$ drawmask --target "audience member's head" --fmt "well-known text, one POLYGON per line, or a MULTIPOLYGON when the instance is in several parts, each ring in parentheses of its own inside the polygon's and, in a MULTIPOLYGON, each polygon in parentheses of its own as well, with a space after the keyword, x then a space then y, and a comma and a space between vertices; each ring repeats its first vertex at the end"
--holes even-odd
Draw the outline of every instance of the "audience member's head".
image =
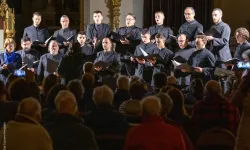
POLYGON ((73 93, 76 99, 79 100, 82 98, 84 92, 84 88, 80 80, 78 79, 73 80, 69 81, 68 85, 66 86, 70 89, 68 90, 73 93))
POLYGON ((111 90, 108 86, 104 85, 102 86, 96 87, 93 92, 93 100, 96 105, 99 106, 105 105, 105 106, 109 105, 111 106, 113 102, 113 93, 112 88, 111 90))
POLYGON ((193 94, 197 100, 202 100, 204 95, 204 86, 203 81, 199 78, 195 78, 197 79, 193 79, 190 84, 190 90, 193 94))
POLYGON ((89 73, 85 73, 82 77, 81 81, 83 86, 85 89, 85 90, 88 89, 92 89, 94 87, 95 79, 93 75, 89 73))
POLYGON ((161 102, 161 108, 162 106, 161 112, 161 116, 165 118, 167 118, 168 114, 170 113, 173 106, 173 102, 171 98, 166 93, 160 92, 159 94, 158 92, 155 96, 159 98, 161 102))
POLYGON ((173 76, 168 76, 167 79, 167 84, 172 85, 176 85, 177 83, 177 79, 173 76))
POLYGON ((30 90, 30 96, 40 101, 41 99, 40 93, 40 89, 37 83, 35 82, 28 82, 30 90))
POLYGON ((23 100, 19 103, 17 111, 17 116, 20 115, 29 117, 39 122, 40 122, 42 118, 41 117, 41 106, 38 100, 34 98, 30 97, 26 97, 28 98, 21 99, 23 100))
POLYGON ((222 89, 220 85, 217 81, 213 80, 211 80, 207 82, 205 86, 205 95, 208 96, 212 96, 217 95, 217 96, 222 94, 222 89))
POLYGON ((19 78, 21 78, 17 76, 11 73, 11 75, 10 73, 8 77, 5 85, 6 89, 8 89, 11 83, 15 80, 19 78))
POLYGON ((142 112, 143 116, 160 116, 161 110, 161 102, 159 98, 155 96, 147 96, 149 97, 145 97, 141 102, 141 104, 142 112))
POLYGON ((163 87, 159 90, 161 91, 159 92, 168 93, 168 91, 170 91, 174 89, 174 87, 170 85, 168 85, 163 87))
POLYGON ((8 90, 9 94, 8 94, 11 101, 15 101, 19 102, 23 99, 31 96, 31 92, 30 88, 29 83, 22 78, 21 78, 14 80, 10 85, 8 90))
POLYGON ((52 74, 49 75, 45 78, 44 79, 42 85, 44 87, 42 87, 44 95, 46 96, 51 88, 58 83, 58 80, 56 75, 52 74))
POLYGON ((157 72, 159 73, 155 73, 153 77, 154 82, 154 86, 159 89, 167 85, 167 75, 166 74, 162 72, 157 72))
POLYGON ((78 110, 76 99, 74 95, 74 94, 67 90, 61 90, 57 95, 55 98, 55 102, 56 108, 58 113, 66 113, 70 114, 74 116, 77 114, 78 110))
POLYGON ((58 93, 63 90, 69 90, 67 86, 65 85, 59 84, 57 84, 53 86, 48 93, 46 99, 47 104, 48 102, 48 107, 52 109, 56 109, 55 103, 54 101, 58 93))
POLYGON ((83 66, 83 72, 85 73, 89 73, 94 75, 94 69, 95 71, 94 64, 91 62, 86 62, 83 66))
POLYGON ((135 99, 140 100, 146 95, 147 91, 145 84, 139 81, 134 81, 131 85, 130 83, 129 89, 129 93, 132 99, 135 99))
POLYGON ((128 90, 129 88, 129 78, 126 76, 121 75, 121 76, 118 77, 117 81, 117 85, 118 89, 123 90, 128 90))

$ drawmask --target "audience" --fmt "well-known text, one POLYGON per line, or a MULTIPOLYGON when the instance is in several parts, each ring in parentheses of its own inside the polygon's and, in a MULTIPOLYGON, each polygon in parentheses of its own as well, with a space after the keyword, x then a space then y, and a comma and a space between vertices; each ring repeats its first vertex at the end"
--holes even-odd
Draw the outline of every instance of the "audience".
POLYGON ((70 81, 69 82, 67 86, 69 89, 69 91, 73 93, 76 99, 76 100, 78 104, 81 100, 82 101, 83 94, 84 92, 84 88, 80 80, 79 79, 75 79, 70 81))
POLYGON ((160 99, 154 96, 150 96, 145 98, 144 98, 141 103, 142 110, 143 120, 142 124, 134 127, 130 129, 127 135, 125 145, 125 150, 149 149, 151 150, 155 149, 168 150, 186 150, 185 144, 183 138, 183 137, 179 129, 173 126, 166 124, 160 116, 161 112, 161 104, 160 99))
POLYGON ((15 150, 19 149, 28 150, 52 150, 52 142, 50 137, 47 131, 41 126, 39 122, 41 121, 41 107, 40 103, 36 99, 29 97, 24 99, 19 103, 15 120, 11 121, 10 121, 2 128, 0 136, 0 143, 1 147, 5 145, 7 150, 15 150), (4 138, 8 138, 5 140, 4 142, 4 138))
POLYGON ((98 150, 96 141, 95 140, 94 135, 92 130, 87 127, 83 125, 83 123, 81 119, 79 119, 78 114, 77 102, 75 96, 70 92, 66 90, 61 90, 58 94, 55 99, 56 111, 57 109, 58 114, 55 119, 55 122, 46 126, 47 129, 52 139, 53 143, 53 149, 56 150, 66 150, 79 149, 98 150))

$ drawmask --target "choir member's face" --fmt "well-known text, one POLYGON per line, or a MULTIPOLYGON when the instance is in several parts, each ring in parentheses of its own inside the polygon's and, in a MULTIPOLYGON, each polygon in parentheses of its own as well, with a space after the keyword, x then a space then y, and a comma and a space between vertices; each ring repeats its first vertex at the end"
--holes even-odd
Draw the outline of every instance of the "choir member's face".
POLYGON ((235 35, 236 40, 238 44, 242 43, 245 39, 241 36, 242 35, 238 33, 240 32, 236 32, 235 35))
POLYGON ((59 47, 56 41, 51 41, 50 45, 49 46, 49 50, 50 54, 54 55, 58 54, 59 47))
POLYGON ((220 22, 222 17, 222 14, 217 10, 213 11, 212 14, 213 22, 216 24, 220 22))
POLYGON ((63 29, 68 28, 69 24, 69 18, 65 17, 62 17, 60 21, 62 28, 63 29))
POLYGON ((77 39, 81 46, 82 45, 86 42, 86 35, 84 35, 78 34, 77 39))
POLYGON ((155 38, 156 44, 158 48, 164 48, 165 46, 165 40, 159 38, 155 38))
POLYGON ((8 53, 10 53, 14 51, 15 47, 16 46, 12 43, 8 43, 6 46, 6 49, 8 53))
POLYGON ((177 41, 180 48, 183 49, 188 45, 188 40, 187 42, 186 36, 182 35, 181 35, 178 37, 178 41, 177 41))
POLYGON ((41 16, 35 15, 34 15, 32 19, 33 21, 33 25, 37 27, 37 25, 38 27, 41 21, 41 16))
POLYGON ((194 19, 195 14, 192 9, 189 8, 185 9, 184 14, 184 15, 187 22, 193 21, 194 19))
POLYGON ((101 24, 102 22, 103 17, 101 13, 94 13, 93 15, 93 19, 96 25, 97 24, 101 24))
POLYGON ((31 48, 31 41, 26 41, 22 42, 21 46, 23 49, 24 50, 30 50, 31 48))
POLYGON ((129 27, 135 25, 135 18, 132 17, 134 16, 128 15, 126 18, 126 26, 129 27))
POLYGON ((112 44, 110 40, 111 39, 105 38, 104 38, 102 42, 103 49, 107 51, 111 51, 112 44))
POLYGON ((158 25, 162 25, 164 21, 164 17, 165 18, 163 14, 161 13, 156 13, 155 16, 155 20, 158 25))
POLYGON ((196 38, 195 42, 196 46, 196 49, 200 50, 201 49, 205 48, 205 41, 204 43, 203 39, 199 38, 196 38))
POLYGON ((150 41, 150 34, 144 34, 146 35, 141 34, 141 39, 143 43, 149 43, 150 41))

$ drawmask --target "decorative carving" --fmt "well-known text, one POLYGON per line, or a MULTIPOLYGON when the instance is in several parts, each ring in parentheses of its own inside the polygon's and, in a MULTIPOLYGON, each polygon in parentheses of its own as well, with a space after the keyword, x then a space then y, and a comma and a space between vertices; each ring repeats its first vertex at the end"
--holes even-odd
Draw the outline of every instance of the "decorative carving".
POLYGON ((14 38, 15 34, 15 27, 14 29, 15 21, 15 16, 14 9, 9 8, 7 2, 6 4, 6 0, 2 0, 1 4, 0 5, 0 17, 2 17, 2 22, 5 35, 3 36, 6 38, 14 38))
POLYGON ((106 3, 108 8, 109 8, 109 12, 110 14, 108 16, 110 21, 111 29, 113 30, 119 28, 120 19, 119 21, 120 12, 121 0, 105 0, 106 3))

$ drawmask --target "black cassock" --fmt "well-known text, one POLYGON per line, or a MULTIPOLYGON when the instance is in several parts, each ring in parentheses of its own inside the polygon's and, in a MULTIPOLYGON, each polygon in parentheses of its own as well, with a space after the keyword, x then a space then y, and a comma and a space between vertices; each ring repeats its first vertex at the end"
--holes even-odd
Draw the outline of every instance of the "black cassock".
POLYGON ((46 48, 44 48, 35 43, 35 41, 43 43, 44 42, 49 38, 49 32, 47 28, 41 26, 35 27, 34 25, 30 25, 32 26, 29 26, 24 29, 23 36, 24 37, 28 36, 31 40, 32 43, 34 43, 31 47, 37 50, 42 53, 42 54, 47 53, 46 50, 46 48))
POLYGON ((77 40, 77 33, 75 29, 70 28, 66 28, 64 29, 60 29, 54 32, 53 36, 56 40, 57 41, 60 48, 60 53, 64 55, 67 52, 68 46, 66 46, 62 43, 65 42, 76 42, 77 40))
POLYGON ((30 68, 30 67, 35 69, 35 73, 36 72, 39 62, 41 55, 41 53, 39 51, 32 49, 28 50, 20 50, 15 53, 21 54, 20 55, 22 59, 22 62, 25 64, 27 64, 27 67, 30 68), (32 63, 33 61, 33 66, 31 66, 33 67, 29 66, 28 62, 26 62, 27 60, 28 58, 32 63))
POLYGON ((250 43, 246 40, 244 43, 240 44, 236 47, 236 50, 234 54, 234 58, 238 58, 239 60, 243 61, 242 54, 243 53, 247 50, 249 50, 250 48, 250 43))
POLYGON ((96 72, 99 78, 99 82, 109 85, 114 91, 116 87, 116 81, 115 74, 119 73, 120 71, 120 55, 114 51, 106 52, 104 50, 97 53, 97 57, 94 62, 95 64, 99 62, 103 62, 109 65, 108 66, 107 68, 102 68, 102 70, 97 72, 96 72))
MULTIPOLYGON (((135 75, 143 79, 147 82, 150 83, 152 78, 153 72, 152 67, 149 63, 149 62, 145 61, 147 62, 145 64, 141 64, 136 61, 134 64, 135 68, 135 75)), ((157 49, 157 46, 151 42, 146 44, 144 43, 137 46, 135 51, 134 56, 143 56, 143 54, 141 50, 142 48, 147 54, 152 55, 154 51, 154 49, 157 49)))
POLYGON ((184 22, 186 23, 182 24, 179 30, 179 34, 186 34, 189 40, 190 41, 189 46, 194 47, 195 47, 195 36, 199 34, 202 34, 203 32, 203 25, 201 25, 198 21, 194 20, 190 22, 184 22))
POLYGON ((119 39, 112 39, 116 44, 116 46, 115 51, 120 54, 121 64, 121 74, 125 75, 130 76, 134 75, 134 69, 131 64, 130 58, 127 56, 130 56, 129 53, 134 54, 137 44, 138 46, 141 42, 141 31, 142 29, 135 26, 130 26, 132 27, 122 27, 117 30, 116 33, 122 36, 127 35, 128 35, 126 39, 129 40, 130 44, 122 44, 119 39))
MULTIPOLYGON (((214 39, 210 41, 210 46, 209 50, 214 54, 216 61, 225 61, 232 58, 231 53, 229 47, 229 43, 231 30, 229 26, 225 23, 222 21, 221 22, 212 26, 205 34, 209 36, 210 35, 214 37, 214 39)), ((215 66, 219 66, 221 65, 217 65, 215 66)), ((221 67, 223 67, 222 65, 221 67)))
POLYGON ((81 47, 81 52, 86 55, 86 61, 88 61, 93 63, 96 58, 96 54, 93 47, 87 44, 85 44, 85 45, 81 47))
POLYGON ((48 59, 52 60, 58 63, 59 66, 59 63, 62 59, 63 55, 60 53, 56 54, 58 55, 53 55, 49 53, 45 54, 41 56, 37 70, 37 74, 40 82, 44 79, 43 78, 47 77, 47 76, 52 73, 48 71, 48 59))
POLYGON ((95 48, 95 51, 98 52, 103 50, 102 46, 102 42, 103 38, 107 37, 110 32, 111 28, 110 25, 103 23, 102 23, 98 25, 94 23, 93 24, 89 24, 87 27, 86 32, 86 36, 88 40, 92 41, 94 37, 97 38, 98 42, 95 48))
MULTIPOLYGON (((192 55, 193 52, 197 50, 196 49, 189 46, 188 46, 183 49, 178 50, 175 54, 174 57, 175 58, 180 57, 185 59, 185 61, 183 62, 179 62, 182 63, 186 63, 191 55, 192 55)), ((186 86, 190 84, 190 75, 185 77, 183 77, 181 76, 182 72, 180 70, 176 70, 175 69, 174 74, 177 79, 177 84, 181 86, 186 86)), ((177 62, 179 61, 177 60, 176 60, 177 62)))
MULTIPOLYGON (((204 48, 205 49, 197 50, 194 52, 192 54, 189 58, 187 64, 193 67, 199 67, 203 68, 203 72, 201 73, 200 73, 193 71, 191 73, 191 80, 196 79, 194 78, 199 78, 203 80, 204 84, 208 81, 212 79, 213 72, 215 65, 216 60, 215 59, 214 55, 208 50, 204 48)), ((188 73, 182 73, 188 75, 190 74, 188 73)))
POLYGON ((163 37, 166 37, 166 44, 169 45, 169 44, 172 40, 172 37, 169 35, 173 35, 173 31, 168 27, 166 27, 162 25, 158 26, 160 25, 154 25, 150 27, 149 28, 151 36, 151 39, 155 39, 156 34, 161 33, 165 36, 163 37))

